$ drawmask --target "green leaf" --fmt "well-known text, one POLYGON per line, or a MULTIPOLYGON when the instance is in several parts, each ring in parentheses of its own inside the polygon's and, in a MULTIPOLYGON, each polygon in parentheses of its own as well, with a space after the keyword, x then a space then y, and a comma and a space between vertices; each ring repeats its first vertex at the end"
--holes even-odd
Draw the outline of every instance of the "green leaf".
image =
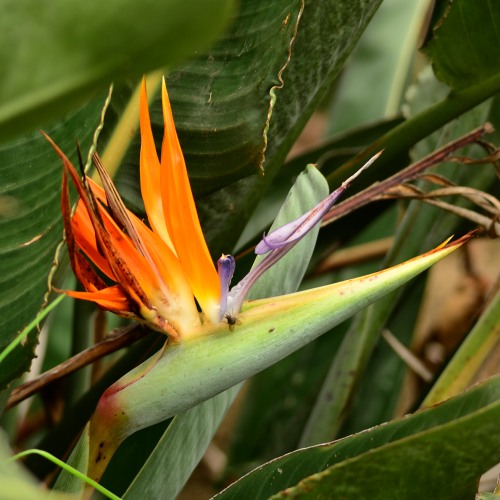
MULTIPOLYGON (((66 463, 86 475, 87 470, 89 451, 89 430, 87 425, 83 431, 77 444, 71 453, 66 463)), ((57 491, 73 494, 82 494, 85 484, 80 478, 63 469, 59 475, 53 489, 57 491)))
POLYGON ((225 25, 232 11, 234 2, 230 0, 213 0, 200 3, 195 0, 171 0, 159 2, 152 0, 126 0, 115 2, 54 0, 40 5, 36 0, 4 0, 0 26, 3 41, 0 45, 0 65, 3 75, 0 91, 0 137, 10 136, 22 130, 31 130, 37 125, 82 102, 94 92, 109 84, 114 79, 132 75, 136 77, 161 66, 177 64, 214 39, 225 25))
POLYGON ((329 120, 328 133, 336 133, 383 118, 391 118, 399 112, 409 73, 412 69, 418 38, 422 28, 422 22, 429 8, 430 1, 410 2, 401 2, 397 0, 386 0, 382 4, 365 31, 342 73, 334 93, 329 112, 329 120), (367 79, 377 84, 370 86, 370 92, 367 92, 367 79))
MULTIPOLYGON (((230 252, 260 197, 282 164, 286 155, 322 96, 329 87, 379 4, 380 0, 305 2, 298 0, 244 0, 230 30, 206 55, 190 62, 169 75, 167 83, 180 140, 186 159, 205 234, 214 256, 230 252), (262 177, 261 167, 266 171, 262 177)), ((152 117, 155 134, 160 139, 163 125, 158 101, 152 117)), ((130 165, 138 165, 136 153, 130 165)), ((127 198, 138 199, 131 192, 127 198)))
POLYGON ((176 498, 194 469, 202 457, 221 421, 241 388, 241 384, 231 388, 178 416, 172 421, 143 467, 123 496, 124 499, 132 500, 145 498, 176 498))
POLYGON ((495 0, 487 0, 478 5, 476 0, 452 0, 443 10, 441 18, 436 21, 433 28, 431 37, 424 49, 431 59, 437 77, 454 89, 458 90, 473 86, 492 78, 500 78, 500 53, 492 48, 500 45, 500 10, 495 0))
POLYGON ((463 390, 474 380, 476 375, 500 341, 500 292, 497 292, 492 300, 449 363, 427 396, 423 404, 425 406, 433 405, 458 393, 463 390))
POLYGON ((56 492, 55 493, 44 491, 44 488, 36 484, 34 480, 19 464, 9 461, 12 455, 7 444, 3 431, 0 436, 0 472, 1 494, 2 500, 71 500, 72 496, 56 492))
MULTIPOLYGON (((2 236, 0 243, 0 351, 37 315, 49 286, 47 282, 57 245, 62 239, 62 229, 60 209, 61 164, 53 150, 40 133, 37 132, 10 143, 0 145, 0 176, 2 180, 0 196, 2 211, 0 215, 0 232, 2 236)), ((75 144, 79 141, 84 152, 90 147, 94 130, 98 123, 103 101, 96 99, 62 121, 47 128, 46 132, 66 151, 71 159, 77 163, 75 144)), ((29 368, 38 337, 37 332, 31 332, 26 343, 14 350, 0 367, 0 389, 29 368)))
POLYGON ((369 491, 369 499, 403 498, 410 500, 429 498, 456 500, 469 499, 475 494, 479 477, 498 461, 500 441, 497 425, 500 414, 500 378, 497 377, 469 391, 440 405, 335 442, 296 451, 261 466, 232 485, 214 498, 221 499, 263 499, 275 494, 274 498, 366 498, 369 491))
MULTIPOLYGON (((125 494, 125 498, 141 497, 146 491, 151 498, 155 495, 170 498, 176 497, 201 458, 226 412, 241 388, 241 383, 206 401, 175 417, 145 464, 125 494)), ((268 270, 251 290, 252 297, 256 299, 281 294, 292 293, 298 289, 314 249, 319 226, 306 235, 302 241, 279 263, 268 270)), ((313 167, 308 167, 297 179, 275 221, 272 227, 279 227, 293 220, 312 208, 328 195, 328 186, 323 176, 313 167)), ((260 261, 262 257, 257 257, 256 262, 260 261)))
POLYGON ((2 352, 0 352, 0 366, 3 362, 16 347, 24 342, 26 338, 33 329, 37 328, 47 315, 64 299, 65 295, 60 295, 57 299, 53 300, 47 307, 43 308, 30 324, 29 323, 2 352))

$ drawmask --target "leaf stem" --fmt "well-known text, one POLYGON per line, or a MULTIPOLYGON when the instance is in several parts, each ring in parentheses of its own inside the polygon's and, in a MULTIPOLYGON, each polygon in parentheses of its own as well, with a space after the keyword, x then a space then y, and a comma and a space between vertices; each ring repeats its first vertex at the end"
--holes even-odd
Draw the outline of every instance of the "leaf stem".
POLYGON ((49 460, 58 466, 82 480, 108 498, 115 500, 122 500, 117 496, 98 483, 76 469, 62 461, 46 451, 37 449, 31 449, 19 453, 9 458, 6 462, 10 462, 32 454, 37 454, 49 460))
POLYGON ((7 410, 40 390, 48 384, 70 374, 83 367, 121 348, 129 345, 145 336, 145 332, 141 325, 133 325, 130 327, 119 330, 109 335, 102 341, 88 348, 35 378, 25 383, 14 389, 6 405, 7 410))

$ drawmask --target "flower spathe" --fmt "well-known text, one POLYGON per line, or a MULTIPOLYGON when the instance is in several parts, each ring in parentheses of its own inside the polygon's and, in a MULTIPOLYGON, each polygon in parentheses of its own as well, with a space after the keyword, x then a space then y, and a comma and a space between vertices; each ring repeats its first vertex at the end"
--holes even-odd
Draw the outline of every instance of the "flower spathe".
POLYGON ((112 182, 96 154, 93 158, 103 184, 102 188, 85 176, 81 180, 75 168, 61 150, 47 137, 64 164, 61 202, 67 243, 72 267, 76 276, 85 288, 84 292, 66 291, 72 297, 93 301, 103 308, 121 316, 135 318, 175 340, 193 334, 204 321, 213 322, 219 320, 220 287, 217 273, 202 233, 193 198, 182 153, 176 133, 165 83, 162 87, 164 134, 161 159, 157 155, 150 123, 145 82, 141 86, 140 116, 141 142, 140 166, 142 195, 151 229, 125 207, 112 182), (68 174, 75 186, 80 198, 74 215, 70 216, 68 174), (195 297, 202 310, 201 315, 195 305, 195 297))

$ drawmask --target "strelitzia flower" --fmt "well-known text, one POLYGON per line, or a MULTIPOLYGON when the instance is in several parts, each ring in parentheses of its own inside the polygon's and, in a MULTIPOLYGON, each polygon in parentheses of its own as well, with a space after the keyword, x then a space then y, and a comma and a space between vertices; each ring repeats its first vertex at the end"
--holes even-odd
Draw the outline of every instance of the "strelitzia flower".
POLYGON ((65 154, 47 137, 64 164, 61 200, 66 239, 73 271, 86 291, 65 291, 72 297, 95 302, 102 308, 121 316, 136 319, 176 340, 196 336, 203 332, 203 325, 233 318, 239 313, 245 298, 254 283, 268 269, 298 243, 303 236, 315 226, 356 176, 376 159, 377 155, 317 206, 299 218, 285 225, 263 238, 256 249, 256 253, 268 256, 230 291, 230 285, 235 266, 234 257, 225 254, 219 259, 216 270, 203 235, 189 182, 186 166, 177 135, 165 83, 162 84, 162 101, 164 124, 164 134, 160 159, 157 154, 152 132, 147 102, 146 85, 143 80, 140 99, 140 120, 141 142, 140 165, 141 190, 150 228, 126 208, 97 154, 92 157, 103 184, 102 188, 85 175, 81 178, 65 154), (80 197, 75 213, 71 216, 68 181, 69 175, 80 197))
MULTIPOLYGON (((97 155, 93 158, 103 183, 102 189, 85 176, 81 178, 67 157, 52 143, 63 162, 62 210, 71 264, 76 275, 85 288, 84 292, 67 291, 70 296, 96 302, 99 306, 122 316, 135 318, 168 335, 173 342, 115 382, 102 395, 88 427, 89 445, 89 476, 98 481, 119 444, 133 432, 179 414, 232 387, 282 359, 386 294, 394 290, 453 251, 466 241, 470 236, 443 245, 402 264, 362 277, 313 289, 245 302, 245 298, 256 281, 315 227, 356 176, 376 159, 377 155, 338 188, 306 213, 263 236, 255 251, 262 256, 246 276, 235 287, 230 286, 236 263, 231 255, 223 255, 214 266, 200 227, 183 157, 176 134, 165 84, 161 87, 165 128, 161 154, 158 159, 151 129, 144 81, 141 92, 140 123, 142 144, 140 157, 141 189, 149 223, 149 227, 127 210, 97 155), (75 213, 71 216, 67 175, 76 186, 80 198, 75 213), (190 342, 179 342, 187 338, 195 338, 190 342), (226 323, 238 325, 233 330, 226 323)), ((296 184, 310 185, 307 176, 300 175, 296 184)), ((306 169, 314 176, 322 176, 315 169, 306 169)))
POLYGON ((62 187, 62 207, 67 244, 73 271, 85 288, 85 292, 67 291, 69 296, 95 302, 103 309, 144 322, 152 328, 165 333, 173 340, 188 336, 204 322, 219 321, 220 284, 202 232, 195 206, 180 145, 178 140, 165 84, 162 88, 164 131, 161 159, 157 155, 154 142, 147 103, 146 86, 144 82, 141 89, 140 106, 141 150, 140 157, 141 190, 150 228, 126 208, 97 155, 93 159, 103 184, 104 190, 84 175, 82 180, 64 153, 49 139, 64 164, 62 187), (70 215, 67 175, 69 175, 80 197, 75 213, 70 215), (201 309, 201 313, 197 310, 195 298, 201 309))

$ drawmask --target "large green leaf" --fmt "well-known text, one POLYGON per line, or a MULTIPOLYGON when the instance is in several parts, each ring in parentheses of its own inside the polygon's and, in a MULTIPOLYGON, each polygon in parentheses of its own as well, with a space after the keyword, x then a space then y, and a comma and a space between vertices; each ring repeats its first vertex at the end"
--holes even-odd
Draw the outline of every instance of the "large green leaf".
POLYGON ((199 461, 210 443, 217 428, 241 388, 241 384, 231 388, 201 404, 174 418, 141 470, 123 496, 124 499, 132 500, 144 498, 152 499, 176 498, 199 461))
MULTIPOLYGON (((58 242, 62 240, 62 229, 60 207, 61 164, 53 150, 40 133, 37 132, 0 147, 0 163, 2 212, 0 216, 0 232, 2 236, 0 243, 0 349, 6 346, 24 326, 32 320, 42 305, 44 295, 48 288, 47 280, 58 242)), ((64 120, 47 128, 47 132, 76 163, 75 143, 79 140, 84 153, 92 143, 92 134, 99 121, 103 99, 96 99, 64 120)), ((28 337, 28 342, 16 348, 0 366, 0 388, 4 387, 8 382, 28 369, 38 339, 35 331, 28 337)))
POLYGON ((58 0, 40 4, 37 0, 3 0, 0 22, 0 66, 3 72, 0 87, 0 138, 24 130, 30 130, 48 118, 53 118, 76 103, 81 103, 94 91, 116 79, 128 75, 138 76, 157 67, 176 64, 212 40, 226 23, 232 10, 233 0, 211 0, 200 3, 195 0, 170 0, 159 2, 152 0, 129 0, 102 2, 98 0, 80 1, 58 0))
MULTIPOLYGON (((263 191, 267 187, 314 108, 337 74, 381 0, 334 1, 305 3, 298 0, 244 0, 229 32, 207 55, 194 60, 169 75, 168 86, 177 128, 195 192, 204 198, 197 198, 205 233, 214 256, 231 250, 263 191), (260 167, 267 173, 262 177, 260 167)), ((157 136, 161 137, 162 123, 158 102, 152 116, 157 136)), ((134 153, 133 163, 137 164, 138 154, 134 153)), ((120 175, 133 175, 124 170, 120 175)))
POLYGON ((480 475, 497 463, 500 440, 497 424, 500 414, 500 379, 498 377, 442 404, 335 442, 296 451, 261 466, 229 487, 215 498, 222 499, 265 499, 276 493, 276 498, 325 498, 334 499, 369 498, 373 500, 438 498, 444 500, 471 499, 475 493, 480 475))
POLYGON ((475 85, 491 78, 500 78, 500 52, 495 49, 500 43, 500 11, 497 0, 487 0, 480 3, 474 0, 459 0, 447 1, 444 8, 442 0, 437 4, 441 14, 440 18, 436 19, 430 39, 425 47, 426 53, 431 57, 436 75, 454 89, 462 89, 475 85))

